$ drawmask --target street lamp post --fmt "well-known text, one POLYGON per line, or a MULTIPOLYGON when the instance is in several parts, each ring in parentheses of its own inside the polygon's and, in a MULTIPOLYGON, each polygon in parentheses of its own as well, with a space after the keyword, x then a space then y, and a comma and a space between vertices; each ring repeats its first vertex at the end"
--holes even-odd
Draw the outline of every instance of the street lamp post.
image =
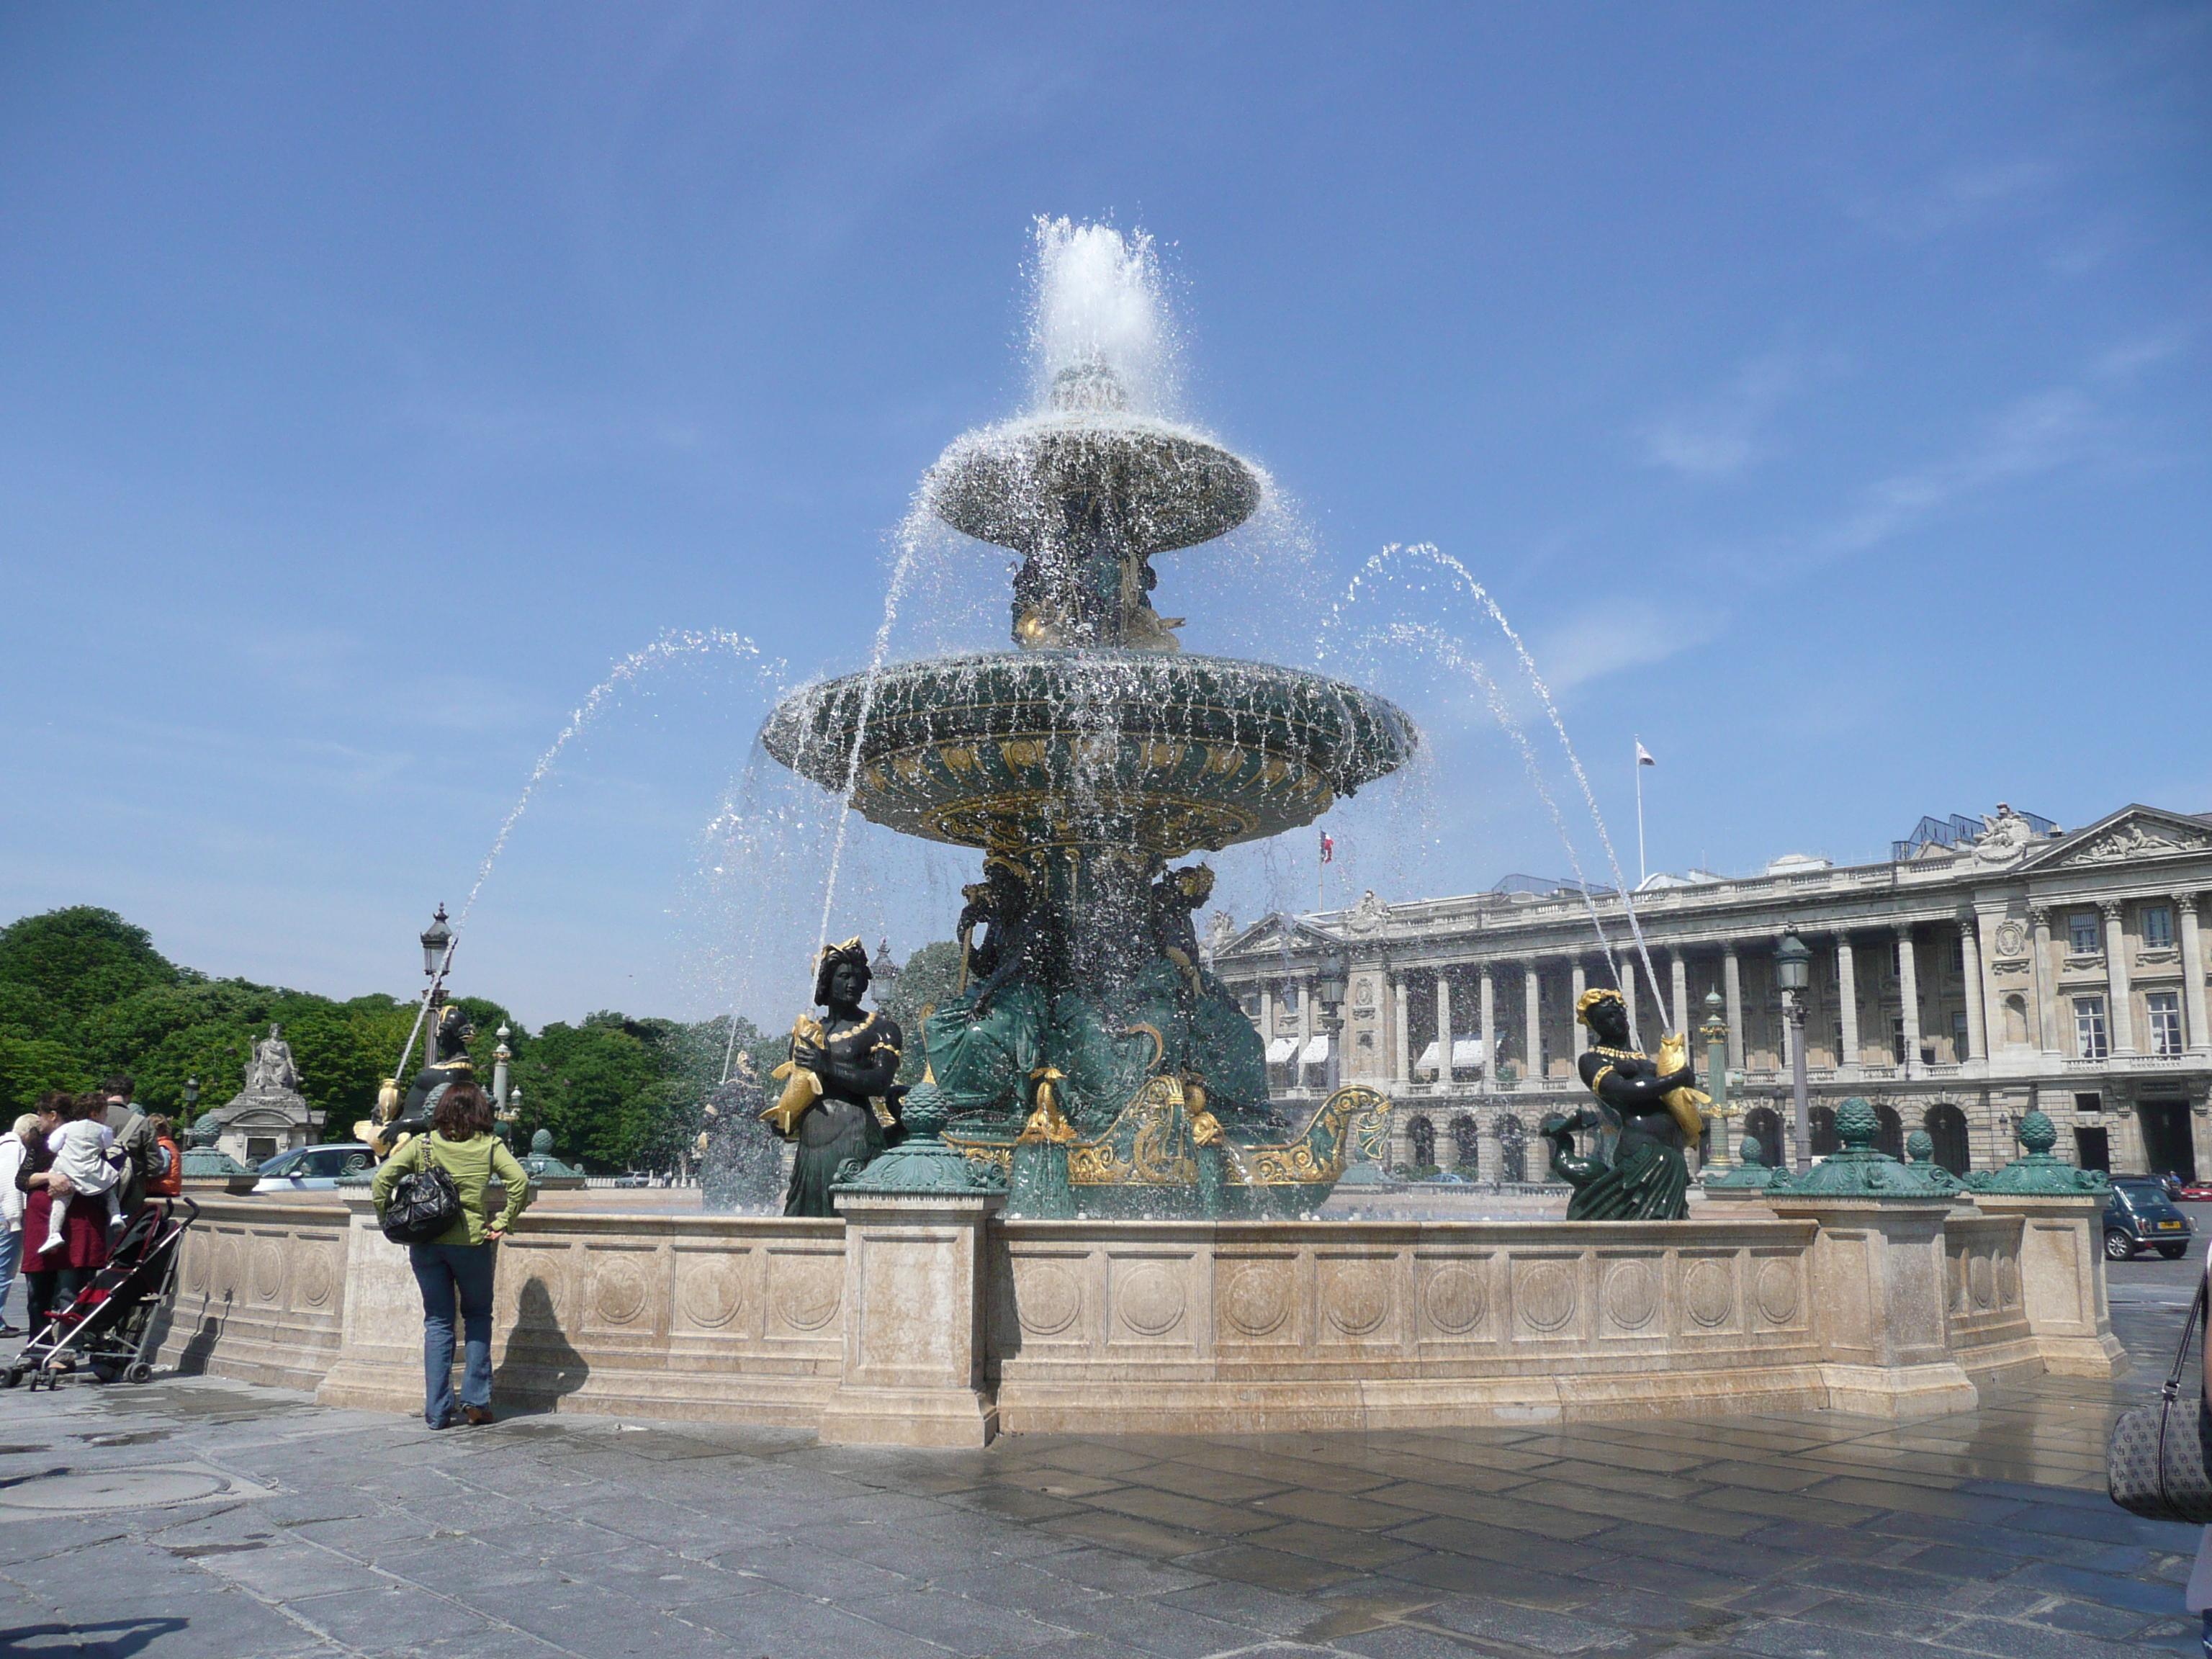
POLYGON ((1811 953, 1793 928, 1786 931, 1775 955, 1776 979, 1784 994, 1785 1016, 1790 1027, 1794 1099, 1795 1170, 1801 1174, 1809 1166, 1809 1119, 1804 1039, 1811 953))
POLYGON ((1328 1048, 1324 1073, 1325 1092, 1333 1093, 1341 1085, 1340 1056, 1341 1007, 1346 995, 1346 962, 1341 955, 1331 953, 1321 962, 1316 991, 1323 1007, 1323 1031, 1328 1048))
POLYGON ((1705 1166, 1713 1172, 1726 1171, 1731 1163, 1728 1120, 1729 1110, 1727 1095, 1727 1026, 1724 1017, 1725 1003, 1719 992, 1711 991, 1705 999, 1706 1018, 1698 1030, 1706 1044, 1706 1088, 1711 1098, 1711 1154, 1705 1166))

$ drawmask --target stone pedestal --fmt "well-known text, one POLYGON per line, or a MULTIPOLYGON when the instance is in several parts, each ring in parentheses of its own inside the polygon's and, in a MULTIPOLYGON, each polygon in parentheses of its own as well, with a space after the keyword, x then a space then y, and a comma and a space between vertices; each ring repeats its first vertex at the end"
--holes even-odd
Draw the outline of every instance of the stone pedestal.
POLYGON ((345 1407, 420 1413, 422 1408, 422 1304, 405 1249, 384 1238, 371 1196, 365 1188, 341 1192, 348 1218, 341 1339, 337 1358, 316 1391, 319 1403, 345 1407))
POLYGON ((2045 1368, 2052 1374, 2104 1378, 2123 1374, 2128 1369, 2128 1357, 2111 1329, 2100 1223, 2106 1199, 2100 1194, 2039 1195, 1983 1192, 1969 1194, 1984 1214, 2021 1218, 2021 1279, 2027 1317, 2045 1368))
POLYGON ((1767 1194, 1766 1203, 1778 1218, 1814 1220, 1820 1225, 1809 1268, 1816 1328, 1832 1409, 1880 1417, 1921 1416, 1975 1409, 1979 1391, 1950 1352, 1944 1225, 1952 1208, 1948 1197, 1899 1199, 1793 1193, 1786 1190, 1767 1194))
POLYGON ((836 1200, 845 1224, 843 1361, 840 1386, 824 1404, 818 1432, 824 1443, 972 1448, 987 1444, 998 1431, 997 1408, 984 1386, 983 1236, 987 1220, 1006 1201, 1003 1192, 903 1193, 839 1189, 836 1200))

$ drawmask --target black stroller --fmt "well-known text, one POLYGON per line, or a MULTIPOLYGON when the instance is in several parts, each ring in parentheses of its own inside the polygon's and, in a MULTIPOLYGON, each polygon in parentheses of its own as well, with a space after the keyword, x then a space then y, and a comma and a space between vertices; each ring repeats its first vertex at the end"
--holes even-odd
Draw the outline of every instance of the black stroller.
POLYGON ((134 1217, 111 1251, 108 1261, 66 1307, 54 1310, 44 1328, 33 1333, 0 1378, 0 1386, 15 1388, 28 1373, 34 1391, 43 1379, 50 1388, 81 1358, 100 1382, 146 1382, 153 1375, 152 1358, 161 1334, 159 1316, 173 1294, 184 1235, 197 1219, 198 1206, 191 1199, 180 1196, 149 1201, 134 1217))

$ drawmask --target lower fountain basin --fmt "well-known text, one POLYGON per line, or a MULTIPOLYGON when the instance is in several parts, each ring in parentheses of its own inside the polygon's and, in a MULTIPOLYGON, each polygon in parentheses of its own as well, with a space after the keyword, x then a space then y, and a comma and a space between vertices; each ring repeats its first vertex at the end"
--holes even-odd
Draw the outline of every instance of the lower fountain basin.
POLYGON ((775 758, 828 789, 844 793, 867 819, 903 833, 992 851, 1074 842, 1136 847, 1170 859, 1273 835, 1312 822, 1336 799, 1405 764, 1419 741, 1413 723, 1389 701, 1316 673, 1225 659, 1101 650, 981 654, 888 667, 874 678, 854 674, 791 694, 765 723, 761 739, 775 758))

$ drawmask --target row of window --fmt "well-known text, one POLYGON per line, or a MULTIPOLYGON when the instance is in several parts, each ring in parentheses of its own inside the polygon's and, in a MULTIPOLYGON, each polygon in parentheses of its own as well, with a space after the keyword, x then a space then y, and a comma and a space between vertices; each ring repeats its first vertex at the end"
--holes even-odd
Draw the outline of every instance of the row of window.
MULTIPOLYGON (((2101 916, 2094 911, 2072 913, 2068 919, 2069 951, 2075 956, 2100 955, 2104 948, 2104 927, 2101 916)), ((2174 944, 2174 922, 2172 907, 2162 905, 2144 906, 2139 912, 2140 934, 2142 946, 2148 949, 2167 948, 2174 944)))
MULTIPOLYGON (((2179 994, 2173 992, 2148 993, 2144 999, 2148 1028, 2148 1053, 2162 1057, 2179 1056, 2185 1049, 2179 994)), ((2080 1058, 2102 1060, 2110 1055, 2106 999, 2094 995, 2075 997, 2073 1003, 2076 1030, 2076 1053, 2080 1058)))

